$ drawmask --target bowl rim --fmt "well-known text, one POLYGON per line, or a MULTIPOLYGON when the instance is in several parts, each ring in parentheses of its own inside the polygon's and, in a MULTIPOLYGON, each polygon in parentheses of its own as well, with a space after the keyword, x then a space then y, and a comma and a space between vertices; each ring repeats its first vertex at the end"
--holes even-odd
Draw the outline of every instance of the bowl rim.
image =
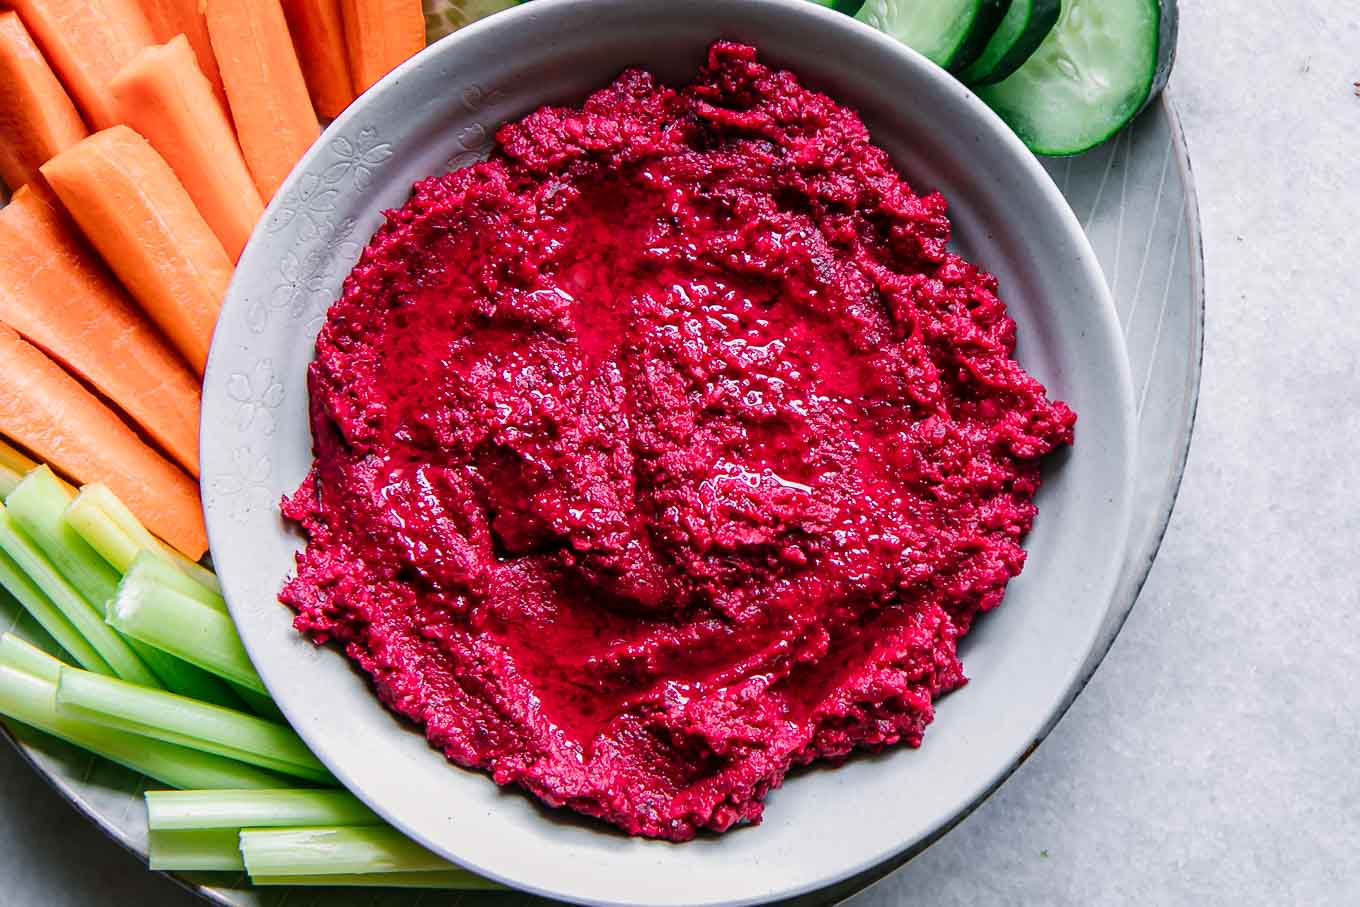
MULTIPOLYGON (((1099 324, 1111 335, 1103 339, 1122 354, 1113 365, 1115 393, 1119 401, 1123 446, 1123 473, 1120 479, 1119 537, 1110 548, 1119 554, 1111 557, 1093 598, 1104 615, 1111 609, 1129 533, 1136 439, 1132 383, 1113 301, 1093 249, 1070 207, 1043 167, 999 117, 970 92, 959 95, 963 115, 972 117, 1028 176, 1063 223, 1067 238, 1079 252, 1079 266, 1097 297, 1093 302, 1103 314, 1099 324)), ((484 36, 563 7, 586 5, 608 7, 663 5, 667 0, 650 3, 624 0, 536 0, 465 27, 436 42, 394 69, 334 120, 294 168, 268 206, 261 224, 266 223, 320 155, 329 138, 338 136, 386 98, 406 76, 484 36)), ((1093 629, 1063 681, 1063 691, 1044 712, 1043 720, 1026 737, 1033 742, 998 760, 996 769, 919 834, 866 856, 836 874, 777 891, 778 898, 796 897, 851 878, 918 846, 927 846, 954 826, 1001 785, 1055 725, 1080 690, 1084 663, 1095 649, 1098 627, 1093 629)), ((288 706, 278 703, 300 734, 337 778, 393 825, 419 843, 480 874, 524 892, 602 906, 629 903, 614 897, 579 896, 528 883, 461 857, 409 825, 380 802, 371 802, 323 747, 314 743, 305 722, 294 722, 288 706)), ((847 29, 882 52, 899 56, 917 79, 954 84, 953 77, 910 48, 851 17, 806 0, 738 0, 744 6, 779 9, 779 14, 807 18, 831 28, 847 29)), ((222 520, 205 493, 204 500, 210 542, 223 534, 222 520)), ((768 897, 756 895, 703 903, 737 907, 768 902, 768 897)), ((241 614, 230 576, 223 576, 224 594, 234 617, 241 614)), ((210 356, 204 387, 225 376, 216 356, 210 356)), ((245 278, 238 268, 222 309, 225 315, 245 278)), ((213 449, 210 421, 205 418, 201 431, 205 460, 213 449)), ((243 262, 263 239, 258 228, 242 256, 243 262)), ((254 655, 257 644, 242 632, 247 651, 254 655)))

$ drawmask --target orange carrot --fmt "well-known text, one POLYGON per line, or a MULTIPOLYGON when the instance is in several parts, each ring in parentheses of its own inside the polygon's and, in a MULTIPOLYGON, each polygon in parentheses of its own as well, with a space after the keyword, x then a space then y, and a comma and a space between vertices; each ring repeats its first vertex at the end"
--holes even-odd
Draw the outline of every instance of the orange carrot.
POLYGON ((124 64, 154 40, 149 23, 135 0, 10 0, 84 115, 86 121, 94 129, 106 128, 118 122, 107 84, 124 64))
POLYGON ((420 0, 342 0, 342 9, 350 68, 355 89, 362 93, 398 65, 425 47, 425 23, 420 0))
POLYGON ((87 237, 144 310, 200 375, 204 370, 215 321, 232 273, 232 264, 222 246, 167 163, 141 135, 124 125, 99 132, 65 150, 39 169, 87 237))
POLYGON ((0 325, 0 370, 5 376, 5 393, 0 395, 0 432, 81 485, 99 480, 113 490, 148 528, 195 561, 202 556, 207 546, 197 486, 188 476, 141 441, 109 408, 45 355, 7 327, 0 325))
POLYGON ((280 0, 204 0, 211 41, 220 67, 242 151, 264 201, 270 200, 293 166, 321 133, 296 53, 290 39, 280 0))
POLYGON ((284 11, 316 112, 324 118, 335 118, 355 97, 347 60, 343 27, 338 0, 283 0, 284 11))
POLYGON ((0 180, 14 190, 37 177, 39 166, 52 156, 88 134, 78 112, 16 14, 3 10, 0 14, 0 84, 7 86, 0 95, 0 180))
POLYGON ((211 84, 215 95, 225 109, 227 101, 216 60, 213 54, 205 17, 200 8, 200 0, 141 0, 140 5, 150 24, 154 40, 164 43, 181 34, 186 37, 196 57, 199 68, 211 84))
POLYGON ((90 384, 121 409, 182 466, 195 476, 198 472, 197 440, 200 386, 184 363, 143 317, 78 236, 73 225, 39 193, 23 187, 0 213, 0 245, 7 253, 0 257, 0 320, 90 384))
POLYGON ((263 211, 262 201, 248 170, 224 108, 214 102, 209 83, 197 66, 191 46, 182 34, 165 44, 148 47, 123 69, 110 84, 123 122, 147 138, 153 147, 166 159, 233 261, 237 259, 263 211))

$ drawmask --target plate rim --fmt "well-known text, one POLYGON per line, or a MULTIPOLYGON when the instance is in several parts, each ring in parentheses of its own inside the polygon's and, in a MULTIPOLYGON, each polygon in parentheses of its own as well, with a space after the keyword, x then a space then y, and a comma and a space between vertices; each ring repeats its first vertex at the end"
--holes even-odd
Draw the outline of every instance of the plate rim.
MULTIPOLYGON (((1125 564, 1127 570, 1134 556, 1141 556, 1145 565, 1128 574, 1135 577, 1131 595, 1115 609, 1117 619, 1108 639, 1093 654, 1093 663, 1072 700, 1076 698, 1105 658, 1137 602, 1140 593, 1155 562, 1176 507, 1190 449, 1192 445, 1201 388, 1206 309, 1204 243, 1193 166, 1173 92, 1167 90, 1156 101, 1162 116, 1169 121, 1173 154, 1185 194, 1181 215, 1187 222, 1193 246, 1189 269, 1191 306, 1195 313, 1191 371, 1185 416, 1179 429, 1179 446, 1171 482, 1163 486, 1156 513, 1152 544, 1141 552, 1131 552, 1125 564)), ((54 791, 122 848, 145 863, 147 850, 87 801, 72 784, 43 767, 33 749, 19 739, 1 722, 0 731, 25 761, 54 791)), ((837 896, 846 897, 882 879, 924 852, 989 798, 1034 750, 1030 748, 1001 778, 952 823, 895 858, 819 891, 826 891, 843 886, 854 886, 837 896)), ((238 907, 240 902, 230 896, 229 889, 221 889, 170 871, 146 870, 166 877, 185 890, 222 907, 238 907)), ((1053 726, 1071 706, 1071 700, 1063 706, 1053 726)), ((1035 747, 1052 732, 1051 726, 1036 740, 1035 747)))

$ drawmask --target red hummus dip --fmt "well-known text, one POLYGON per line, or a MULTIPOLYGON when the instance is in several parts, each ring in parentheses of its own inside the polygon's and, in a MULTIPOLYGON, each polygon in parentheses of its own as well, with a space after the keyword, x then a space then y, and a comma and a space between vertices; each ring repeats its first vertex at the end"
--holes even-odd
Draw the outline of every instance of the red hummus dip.
POLYGON ((955 648, 979 613, 996 606, 1023 564, 1042 455, 1071 441, 1075 417, 1012 359, 1016 333, 989 275, 949 252, 945 199, 912 192, 853 112, 757 61, 754 48, 720 42, 692 85, 675 91, 642 70, 629 71, 578 108, 546 107, 500 130, 491 161, 421 182, 374 237, 322 327, 310 376, 315 468, 284 509, 310 539, 282 596, 314 641, 337 640, 371 678, 383 703, 419 725, 448 759, 635 834, 678 840, 760 820, 764 797, 794 766, 901 743, 919 746, 936 697, 966 682, 955 648))

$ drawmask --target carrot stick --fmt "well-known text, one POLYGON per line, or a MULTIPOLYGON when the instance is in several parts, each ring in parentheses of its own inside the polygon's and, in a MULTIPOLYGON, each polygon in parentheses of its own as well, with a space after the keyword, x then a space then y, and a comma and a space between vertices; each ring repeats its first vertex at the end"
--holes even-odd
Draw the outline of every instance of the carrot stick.
POLYGON ((43 57, 16 13, 4 10, 0 15, 0 84, 7 86, 0 96, 0 180, 14 190, 38 177, 38 167, 55 154, 84 137, 88 132, 74 105, 43 57))
POLYGON ((297 55, 290 39, 280 0, 204 0, 211 41, 221 71, 241 147, 261 196, 268 201, 320 132, 297 55))
POLYGON ((363 92, 398 65, 425 47, 425 23, 420 0, 342 0, 342 10, 352 78, 357 92, 363 92))
POLYGON ((5 376, 6 392, 0 395, 0 431, 78 483, 101 481, 108 485, 151 530, 194 560, 202 556, 207 546, 197 487, 189 477, 142 442, 112 411, 40 351, 8 328, 0 325, 0 370, 5 376))
POLYGON ((150 26, 135 0, 11 0, 10 5, 17 11, 92 128, 101 130, 118 122, 113 102, 108 90, 108 83, 122 66, 144 47, 154 42, 150 26))
POLYGON ((39 169, 87 237, 144 310, 201 376, 205 366, 215 322, 232 273, 232 264, 222 246, 167 163, 139 133, 120 125, 97 133, 67 149, 39 169))
POLYGON ((224 108, 214 102, 209 83, 199 69, 191 46, 184 35, 178 35, 166 44, 147 48, 120 71, 111 84, 122 121, 144 136, 169 164, 233 261, 237 260, 264 208, 250 175, 224 108))
POLYGON ((140 0, 140 5, 150 24, 154 40, 163 44, 182 34, 186 37, 196 57, 199 68, 211 84, 215 94, 225 110, 227 101, 216 60, 213 54, 205 17, 200 9, 200 0, 140 0))
POLYGON ((0 259, 0 320, 90 384, 121 409, 187 471, 198 475, 198 440, 199 384, 184 363, 144 318, 77 235, 74 226, 39 193, 25 187, 0 212, 0 245, 6 252, 0 259))
POLYGON ((338 0, 283 0, 283 8, 316 112, 324 118, 335 118, 355 97, 346 54, 344 33, 338 0))

